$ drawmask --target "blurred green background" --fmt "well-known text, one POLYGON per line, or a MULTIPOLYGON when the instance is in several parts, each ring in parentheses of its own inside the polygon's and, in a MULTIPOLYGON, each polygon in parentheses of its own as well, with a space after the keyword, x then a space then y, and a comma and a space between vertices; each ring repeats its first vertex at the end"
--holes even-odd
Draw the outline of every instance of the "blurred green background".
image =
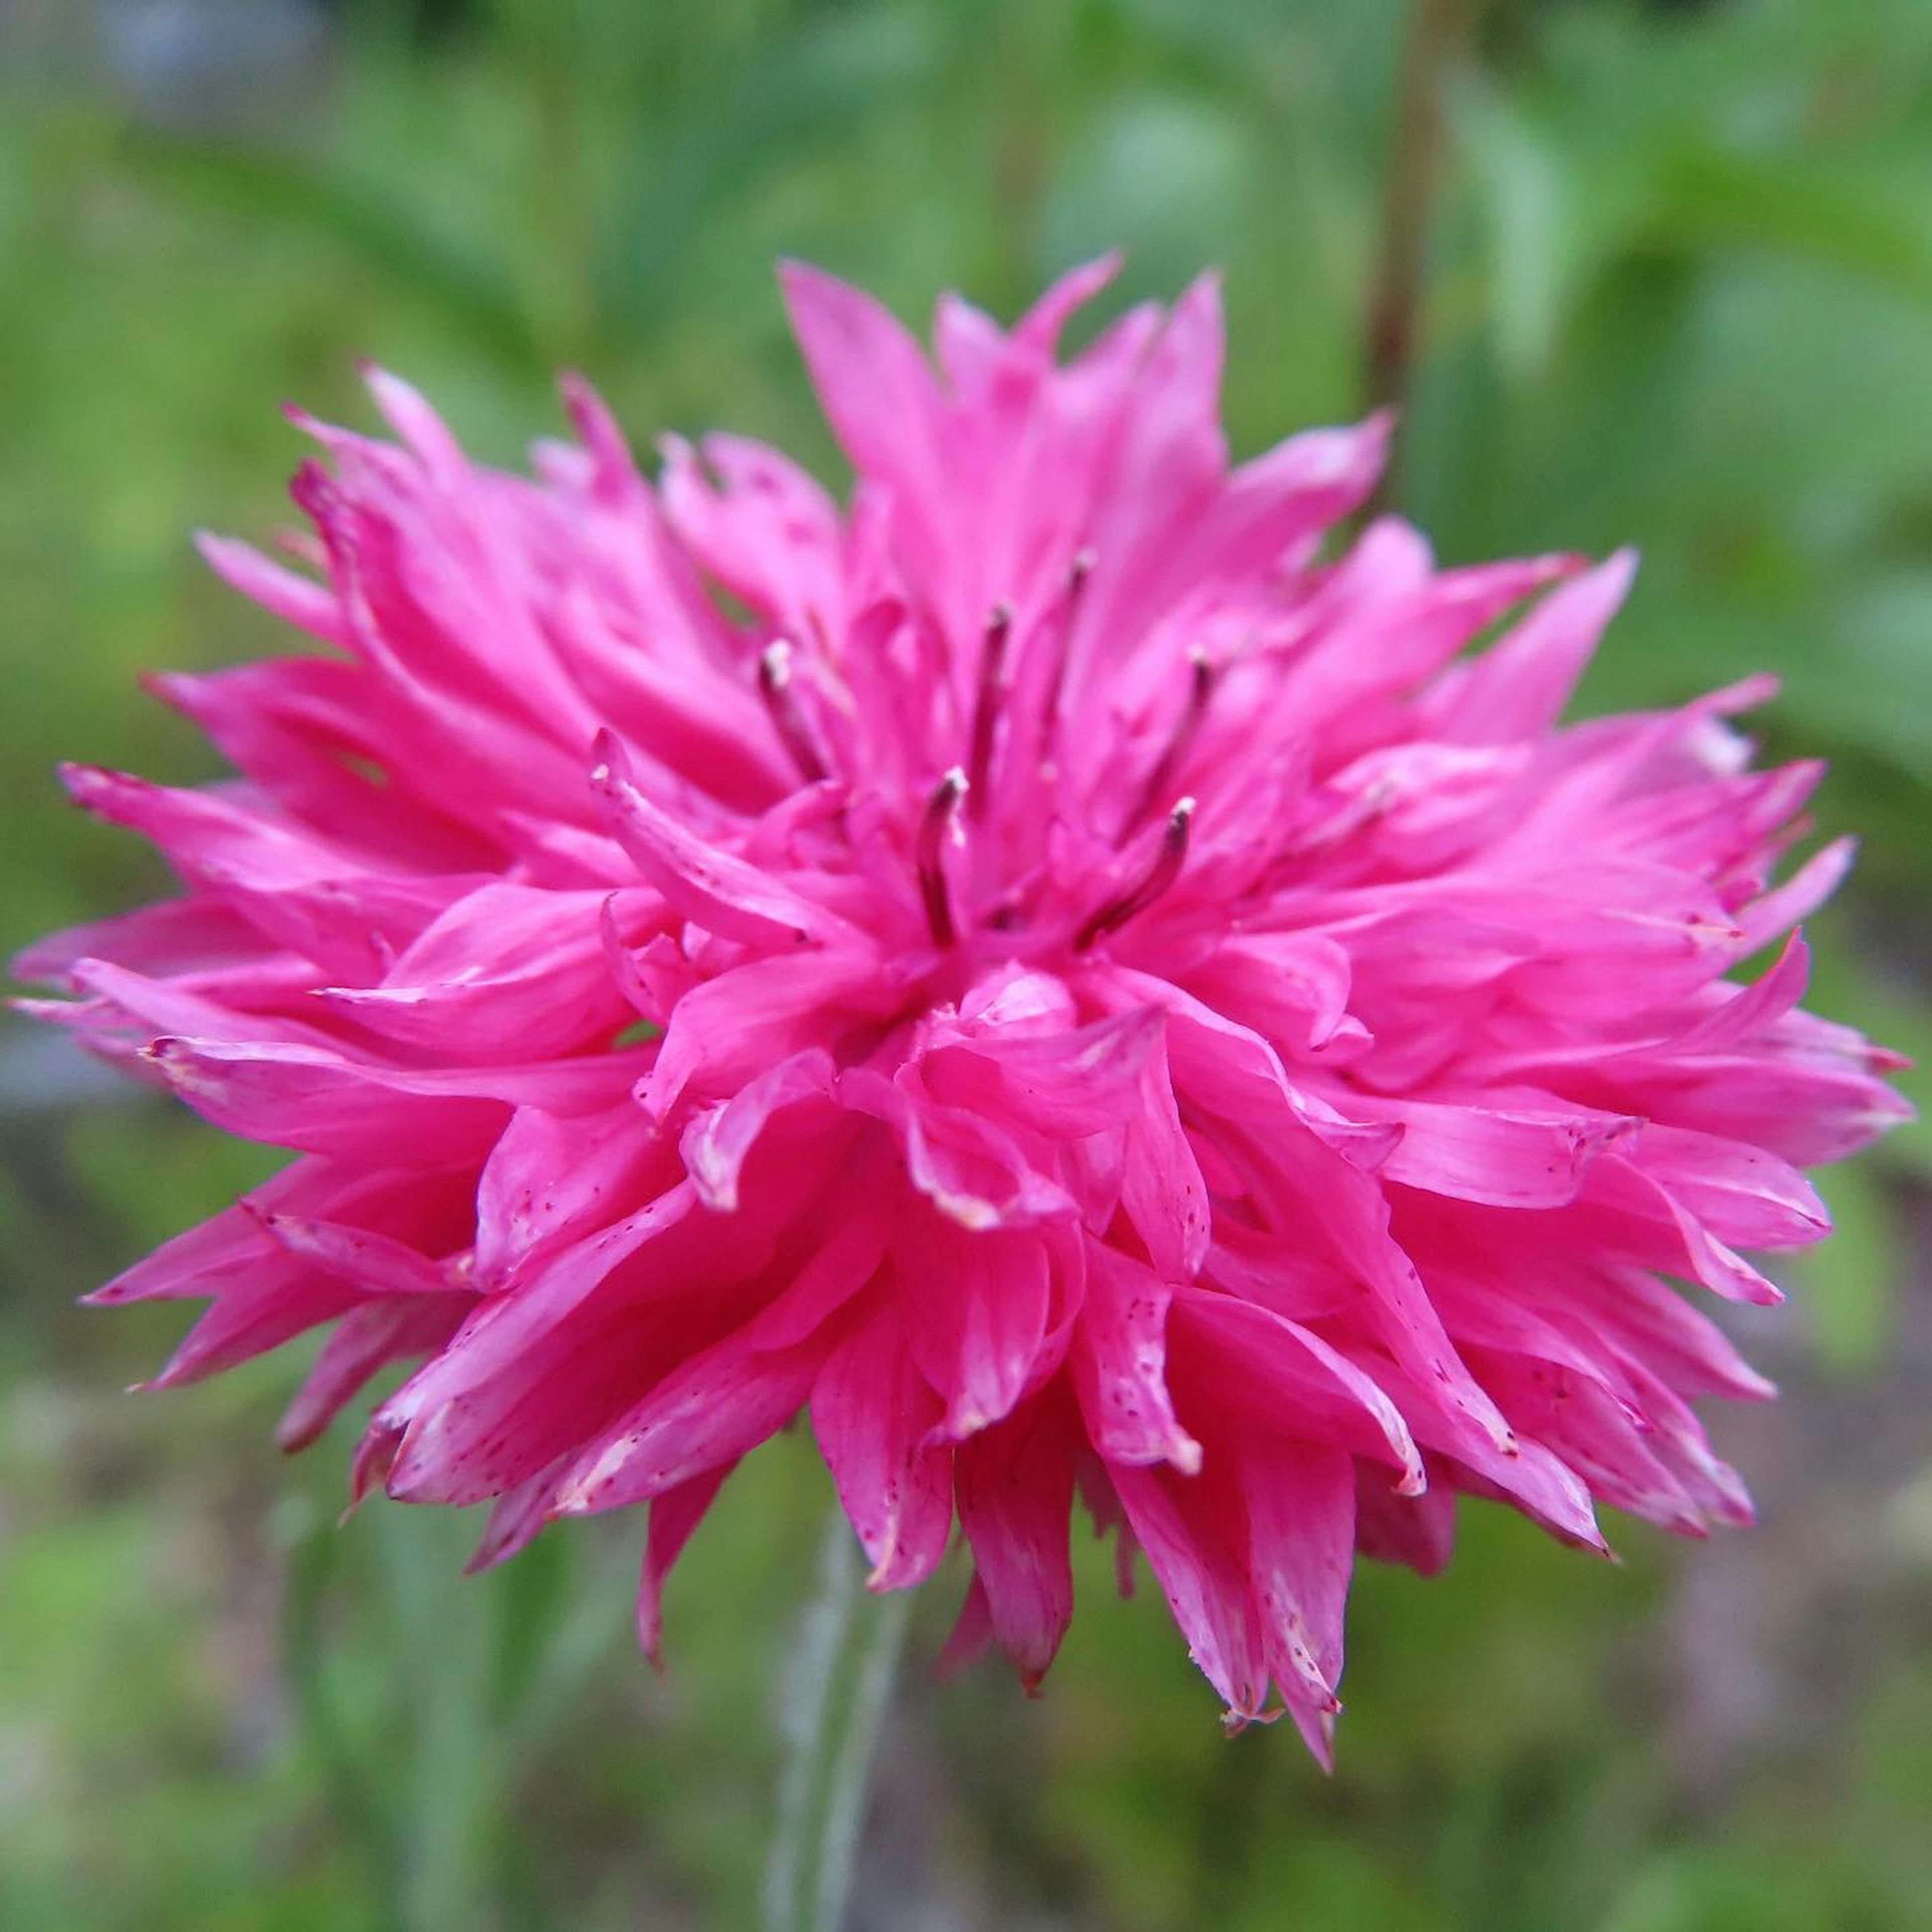
MULTIPOLYGON (((328 8, 286 0, 0 0, 0 767, 11 836, 0 853, 0 940, 123 905, 160 883, 140 848, 67 812, 48 776, 57 754, 194 778, 208 754, 132 688, 138 668, 214 664, 284 642, 192 561, 190 526, 267 532, 300 447, 278 403, 366 423, 354 358, 371 354, 416 380, 478 451, 504 461, 556 425, 553 369, 590 373, 638 437, 716 424, 773 436, 837 472, 782 323, 770 262, 796 253, 861 280, 914 318, 949 284, 1010 314, 1058 268, 1116 242, 1130 250, 1121 299, 1225 268, 1237 448, 1400 394, 1406 421, 1396 497, 1451 557, 1636 542, 1646 572, 1591 687, 1594 703, 1660 703, 1763 665, 1786 680, 1764 724, 1772 748, 1832 754, 1821 820, 1868 835, 1861 873, 1819 928, 1820 1004, 1924 1057, 1932 922, 1932 16, 1924 0, 495 0, 328 8)), ((299 1364, 280 1360, 173 1396, 123 1400, 178 1328, 166 1310, 89 1316, 72 1298, 258 1176, 262 1164, 10 1021, 0 1064, 0 1923, 13 1932, 458 1932, 748 1924, 772 1807, 778 1698, 828 1491, 806 1443, 781 1440, 734 1484, 671 1587, 668 1681, 653 1679, 627 1635, 635 1522, 573 1528, 482 1582, 455 1576, 475 1526, 379 1504, 338 1530, 346 1433, 284 1465, 268 1433, 299 1364)), ((1598 1568, 1479 1510, 1443 1580, 1366 1570, 1356 1589, 1340 1774, 1326 1781, 1282 1732, 1228 1741, 1156 1599, 1116 1603, 1097 1552, 1082 1550, 1082 1611, 1041 1702, 990 1666, 940 1688, 926 1674, 960 1580, 928 1591, 886 1744, 854 1922, 868 1928, 1593 1928, 1593 1932, 1932 1928, 1932 1141, 1920 1126, 1826 1184, 1844 1232, 1745 1340, 1787 1400, 1716 1424, 1760 1494, 1764 1526, 1697 1549, 1613 1524, 1624 1566, 1598 1568)))

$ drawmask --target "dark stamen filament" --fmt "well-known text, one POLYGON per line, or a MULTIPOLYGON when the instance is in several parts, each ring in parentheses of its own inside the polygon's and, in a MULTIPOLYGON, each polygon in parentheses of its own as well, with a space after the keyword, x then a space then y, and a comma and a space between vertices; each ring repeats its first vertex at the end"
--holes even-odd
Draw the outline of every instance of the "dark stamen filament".
POLYGON ((1204 648, 1196 644, 1188 650, 1192 680, 1185 709, 1162 752, 1142 788, 1133 807, 1122 824, 1120 836, 1122 841, 1157 808, 1160 799, 1169 794, 1205 714, 1216 680, 1214 666, 1204 648))
POLYGON ((990 792, 988 782, 998 717, 1004 694, 1004 668, 1013 615, 1011 605, 1004 602, 993 606, 985 628, 968 762, 966 802, 968 814, 976 819, 984 814, 990 792))
POLYGON ((1059 610, 1054 646, 1056 655, 1042 707, 1042 716, 1049 736, 1057 727, 1067 668, 1072 636, 1084 589, 1097 560, 1091 548, 1082 548, 1074 556, 1070 566, 1059 610))
POLYGON ((942 860, 944 842, 956 835, 957 815, 961 801, 968 793, 968 780, 963 770, 955 766, 945 774, 930 797, 919 831, 916 850, 916 866, 921 898, 934 944, 944 948, 953 945, 957 937, 942 860))
POLYGON ((817 783, 827 776, 826 768, 791 685, 791 645, 781 638, 768 645, 760 656, 758 672, 759 688, 777 734, 807 783, 817 783))
POLYGON ((1080 929, 1072 944, 1076 952, 1084 952, 1104 934, 1115 930, 1152 905, 1173 886, 1183 869, 1188 847, 1190 823, 1196 808, 1196 800, 1190 796, 1179 799, 1169 813, 1153 865, 1139 884, 1093 914, 1080 929))

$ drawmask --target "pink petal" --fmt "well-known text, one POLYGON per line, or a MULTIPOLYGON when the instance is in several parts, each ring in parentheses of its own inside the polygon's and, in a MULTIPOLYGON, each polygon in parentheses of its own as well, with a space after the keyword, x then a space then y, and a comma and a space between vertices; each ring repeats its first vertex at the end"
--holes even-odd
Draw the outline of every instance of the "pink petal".
POLYGON ((314 1442, 372 1376, 388 1363, 434 1352, 452 1333, 464 1312, 460 1302, 393 1300, 379 1302, 352 1310, 338 1324, 278 1426, 277 1440, 283 1450, 292 1452, 314 1442))
POLYGON ((717 1212, 734 1212, 739 1204, 739 1184, 747 1158, 774 1114, 804 1102, 830 1096, 837 1075, 831 1056, 821 1048, 811 1048, 786 1060, 745 1085, 729 1100, 693 1116, 680 1141, 680 1152, 700 1199, 717 1212))
POLYGON ((737 1458, 784 1424, 804 1404, 830 1344, 824 1325, 869 1280, 880 1259, 878 1231, 860 1221, 848 1222, 804 1264, 794 1282, 757 1318, 724 1341, 690 1360, 584 1450, 562 1484, 552 1508, 557 1514, 578 1514, 616 1508, 652 1497, 737 1458))
POLYGON ((956 1492, 961 1524, 974 1555, 977 1590, 982 1594, 992 1635, 1015 1663, 1029 1690, 1036 1687, 1052 1662, 1071 1616, 1073 1594, 1068 1540, 1072 1486, 1070 1450, 1062 1417, 1048 1403, 1036 1402, 1029 1409, 962 1444, 955 1454, 956 1492))
POLYGON ((1028 1234, 964 1231, 930 1216, 917 1222, 908 1216, 893 1264, 898 1308, 911 1357, 946 1407, 935 1439, 962 1441, 1010 1414, 1035 1378, 1039 1360, 1048 1342, 1052 1298, 1049 1259, 1042 1245, 1028 1234))
POLYGON ((1574 581, 1559 586, 1455 685, 1451 700, 1440 707, 1436 727, 1442 736, 1479 744, 1534 735, 1554 725, 1605 628, 1627 595, 1636 572, 1636 554, 1625 550, 1574 581))
POLYGON ((1176 1420, 1167 1388, 1166 1336, 1172 1289, 1150 1270, 1104 1243, 1088 1243, 1085 1305, 1075 1355, 1075 1379, 1090 1438, 1100 1454, 1111 1461, 1139 1464, 1166 1462, 1185 1474, 1200 1468, 1202 1450, 1176 1420))
POLYGON ((1229 1547, 1223 1526, 1217 1523, 1198 1478, 1179 1478, 1167 1469, 1120 1466, 1113 1470, 1114 1480, 1135 1537, 1144 1550, 1194 1661, 1227 1705, 1230 1720, 1238 1724, 1262 1715, 1269 1672, 1244 1555, 1229 1547))
POLYGON ((1331 1714, 1340 1708, 1336 1693, 1342 1668, 1342 1617, 1352 1570, 1355 1528, 1355 1480, 1351 1459, 1334 1452, 1300 1450, 1244 1460, 1243 1492, 1249 1519, 1249 1556, 1262 1642, 1270 1674, 1290 1704, 1331 1714))
POLYGON ((944 1555, 952 1519, 952 1457, 950 1450, 930 1440, 943 1413, 940 1400, 912 1367, 899 1318, 890 1301, 882 1298, 827 1356, 812 1388, 810 1403, 813 1429, 844 1507, 873 1567, 868 1587, 878 1590, 909 1587, 928 1576, 944 1555))
POLYGON ((607 733, 597 742, 592 776, 612 832, 645 875, 685 916, 722 935, 755 946, 789 947, 836 938, 846 931, 844 922, 814 903, 786 889, 766 874, 694 837, 648 800, 626 775, 627 762, 621 746, 607 733))
POLYGON ((680 1555, 706 1513, 734 1464, 729 1463, 707 1471, 657 1496, 651 1503, 636 1606, 635 1628, 639 1647, 654 1664, 662 1667, 662 1600, 664 1586, 680 1555))

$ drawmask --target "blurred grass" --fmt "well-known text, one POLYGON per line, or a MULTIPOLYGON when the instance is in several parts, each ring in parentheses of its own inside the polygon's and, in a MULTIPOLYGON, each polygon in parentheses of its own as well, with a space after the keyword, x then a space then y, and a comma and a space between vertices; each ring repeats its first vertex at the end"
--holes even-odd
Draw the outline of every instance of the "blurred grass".
MULTIPOLYGON (((1238 449, 1356 411, 1406 8, 1394 0, 716 0, 700 10, 592 0, 341 10, 303 67, 172 112, 104 26, 143 10, 0 7, 0 676, 2 941, 125 904, 158 883, 151 860, 62 808, 46 771, 63 754, 186 778, 212 769, 190 733, 133 693, 131 674, 279 648, 269 625, 198 572, 186 530, 272 527, 298 446, 276 404, 364 422, 353 359, 373 354, 421 382, 478 450, 503 461, 554 424, 554 368, 591 374, 638 436, 716 423, 776 438, 837 473, 784 332, 769 265, 790 252, 864 280, 910 316, 949 284, 1010 314, 1055 268, 1118 242, 1130 250, 1122 301, 1222 265, 1232 329, 1226 407, 1238 449)), ((164 1310, 90 1318, 71 1296, 254 1178, 260 1161, 146 1102, 104 1112, 52 1096, 1 1121, 0 1924, 31 1932, 310 1927, 370 1932, 748 1923, 772 1785, 769 1712, 825 1487, 802 1444, 779 1443, 735 1480, 672 1588, 668 1684, 629 1652, 630 1525, 553 1535, 504 1573, 458 1583, 466 1526, 377 1506, 338 1532, 340 1443, 284 1466, 267 1447, 284 1364, 148 1404, 114 1394, 160 1358, 178 1323, 164 1310)), ((997 1676, 908 1689, 890 1748, 869 1895, 928 1899, 879 1924, 1545 1928, 1655 1932, 1932 1926, 1932 1662, 1923 1309, 1931 1138, 1922 1126, 1826 1186, 1846 1228, 1771 1336, 1790 1407, 1720 1429, 1766 1495, 1767 1527, 1678 1564, 1646 1532, 1606 1572, 1479 1512, 1445 1580, 1365 1573, 1356 1593, 1342 1775, 1325 1784, 1280 1735, 1228 1742, 1158 1607, 1112 1601, 1100 1558, 1083 1549, 1082 1616, 1041 1705, 997 1676)), ((1820 1003, 1907 1050, 1932 1051, 1923 976, 1932 949, 1932 12, 1918 0, 1738 0, 1692 8, 1496 0, 1448 90, 1400 494, 1450 557, 1637 542, 1646 572, 1591 682, 1592 703, 1655 704, 1767 664, 1786 682, 1763 724, 1772 747, 1832 754, 1820 818, 1868 835, 1859 878, 1819 928, 1820 1003)), ((922 1604, 915 1649, 937 1643, 944 1588, 922 1604)))

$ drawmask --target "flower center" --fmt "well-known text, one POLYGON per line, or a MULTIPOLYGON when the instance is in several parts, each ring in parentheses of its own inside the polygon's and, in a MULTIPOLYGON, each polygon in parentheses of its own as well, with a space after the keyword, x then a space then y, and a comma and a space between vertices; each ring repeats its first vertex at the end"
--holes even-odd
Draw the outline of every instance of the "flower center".
POLYGON ((776 744, 805 788, 838 778, 852 786, 834 821, 854 842, 832 871, 857 870, 880 881, 881 831, 910 874, 918 910, 947 980, 973 968, 978 955, 1081 956, 1143 914, 1172 890, 1186 868, 1196 798, 1186 790, 1217 688, 1216 664, 1199 642, 1162 664, 1154 642, 1151 677, 1132 680, 1142 710, 1132 722, 1118 715, 1116 672, 1100 673, 1082 628, 1106 620, 1085 602, 1095 558, 1082 549, 1042 596, 994 603, 978 631, 976 655, 952 650, 931 614, 882 603, 869 608, 833 647, 823 631, 765 642, 755 659, 755 686, 776 744))
POLYGON ((1084 550, 1069 568, 1060 596, 1016 653, 1015 605, 1005 599, 992 606, 982 632, 963 761, 949 768, 928 796, 917 828, 914 859, 920 898, 934 944, 944 951, 959 946, 973 928, 1011 934, 1028 926, 1081 954, 1156 903, 1174 885, 1185 867, 1196 799, 1176 789, 1214 695, 1216 670, 1207 650, 1197 643, 1186 652, 1186 692, 1180 710, 1138 782, 1118 762, 1088 778, 1076 799, 1061 720, 1076 614, 1094 560, 1084 550), (1041 876, 1041 829, 1051 824, 1083 826, 1089 884, 1049 889, 1041 876), (1162 814, 1152 850, 1142 853, 1143 827, 1162 814), (1013 870, 1030 877, 1016 887, 1013 870))

